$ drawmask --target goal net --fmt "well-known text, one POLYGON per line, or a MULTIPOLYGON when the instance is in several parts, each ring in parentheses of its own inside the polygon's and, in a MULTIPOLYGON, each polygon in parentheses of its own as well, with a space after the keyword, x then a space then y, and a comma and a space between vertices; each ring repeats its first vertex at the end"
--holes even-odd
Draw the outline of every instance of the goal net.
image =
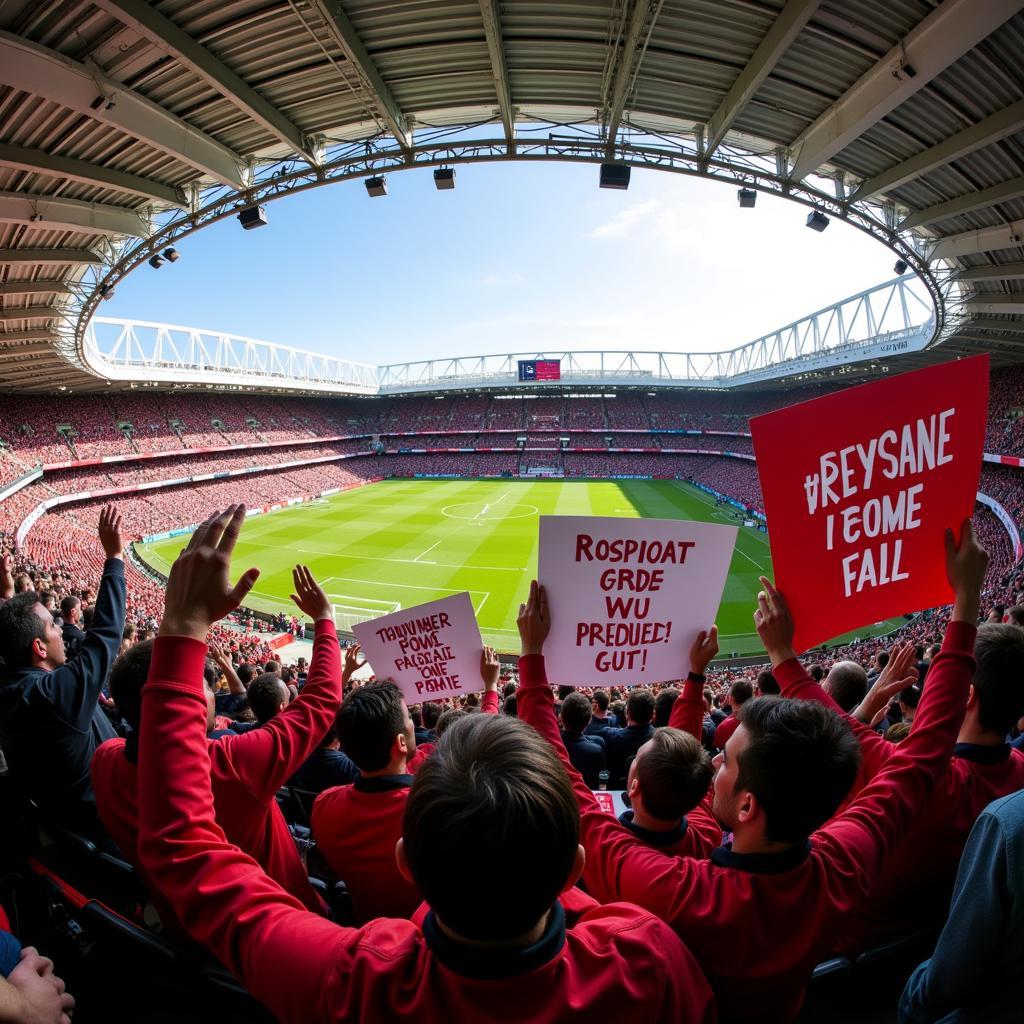
MULTIPOLYGON (((380 601, 364 598, 360 598, 340 603, 332 602, 332 606, 336 628, 341 631, 351 632, 354 625, 380 617, 401 610, 401 603, 394 601, 380 601)), ((332 598, 339 595, 330 595, 332 598)))

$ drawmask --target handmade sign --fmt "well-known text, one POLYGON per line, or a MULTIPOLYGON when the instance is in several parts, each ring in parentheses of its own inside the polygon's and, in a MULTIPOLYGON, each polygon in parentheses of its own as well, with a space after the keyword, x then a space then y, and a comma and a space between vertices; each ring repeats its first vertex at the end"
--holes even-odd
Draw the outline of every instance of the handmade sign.
POLYGON ((838 392, 751 420, 751 429, 767 518, 776 585, 786 595, 796 622, 795 648, 799 651, 848 631, 899 614, 947 603, 953 597, 944 573, 943 530, 950 526, 959 537, 960 523, 973 512, 980 475, 987 413, 989 361, 986 355, 932 367, 838 392))
POLYGON ((463 593, 410 608, 353 626, 353 631, 377 677, 394 679, 409 704, 483 690, 480 666, 483 646, 469 594, 463 593))
POLYGON ((547 676, 552 683, 580 686, 633 685, 686 677, 689 649, 698 634, 712 625, 719 606, 736 539, 737 527, 684 521, 623 518, 541 516, 538 579, 546 589, 552 617, 551 633, 544 647, 547 676))

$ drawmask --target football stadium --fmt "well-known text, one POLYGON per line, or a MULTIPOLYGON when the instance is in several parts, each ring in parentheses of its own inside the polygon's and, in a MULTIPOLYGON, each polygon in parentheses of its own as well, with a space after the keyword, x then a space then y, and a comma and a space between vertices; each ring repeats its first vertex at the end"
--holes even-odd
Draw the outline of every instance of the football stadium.
POLYGON ((1024 0, 18 0, 0 5, 0 917, 0 1023, 317 1021, 1001 1022, 1019 1020, 1024 992, 1024 68, 1024 0))

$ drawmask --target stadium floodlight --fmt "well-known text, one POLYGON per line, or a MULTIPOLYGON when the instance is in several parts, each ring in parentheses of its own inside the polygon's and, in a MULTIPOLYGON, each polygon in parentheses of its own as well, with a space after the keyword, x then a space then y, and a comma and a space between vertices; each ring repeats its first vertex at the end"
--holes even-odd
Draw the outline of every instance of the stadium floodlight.
POLYGON ((441 168, 434 169, 433 175, 435 186, 437 190, 451 190, 455 188, 456 178, 455 168, 441 168))
POLYGON ((241 209, 238 214, 238 219, 243 229, 250 230, 259 227, 264 226, 268 223, 265 208, 262 204, 241 209))
POLYGON ((99 294, 103 300, 108 300, 114 297, 115 291, 114 286, 109 284, 103 284, 99 290, 99 294))
POLYGON ((894 271, 897 276, 902 276, 907 272, 909 265, 907 262, 902 259, 898 259, 894 265, 894 271))
POLYGON ((369 197, 383 197, 388 195, 387 184, 384 176, 373 176, 366 179, 364 183, 369 197))
POLYGON ((814 209, 808 216, 806 220, 806 226, 818 232, 822 232, 829 226, 829 218, 819 211, 814 209))
POLYGON ((166 261, 164 257, 158 253, 150 257, 148 262, 151 267, 158 270, 166 261))
POLYGON ((630 166, 626 165, 607 163, 601 163, 600 168, 600 174, 599 183, 601 188, 624 190, 628 189, 630 180, 631 170, 630 166))
POLYGON ((744 188, 740 188, 737 194, 740 208, 754 208, 756 203, 757 193, 756 189, 744 188))
POLYGON ((173 263, 180 259, 180 254, 178 250, 172 246, 163 251, 163 256, 169 261, 173 263))

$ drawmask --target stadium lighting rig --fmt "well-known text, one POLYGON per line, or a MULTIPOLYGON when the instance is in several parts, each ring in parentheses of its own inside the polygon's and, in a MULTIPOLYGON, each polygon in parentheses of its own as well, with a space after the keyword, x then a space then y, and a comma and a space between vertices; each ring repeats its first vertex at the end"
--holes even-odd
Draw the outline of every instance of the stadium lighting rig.
POLYGON ((744 188, 740 188, 737 193, 738 200, 740 208, 755 208, 757 197, 757 191, 754 189, 744 188))
POLYGON ((905 274, 909 265, 906 261, 899 259, 895 262, 893 269, 897 276, 901 276, 905 274))
POLYGON ((434 170, 433 175, 435 186, 437 190, 454 190, 456 182, 456 173, 454 168, 448 168, 442 167, 434 170))
POLYGON ((268 223, 265 207, 262 204, 241 209, 238 214, 238 219, 243 229, 248 230, 264 226, 268 223))
MULTIPOLYGON (((158 269, 166 262, 176 263, 180 258, 180 253, 175 247, 169 247, 161 253, 155 253, 148 261, 149 265, 154 269, 158 269)), ((105 294, 103 297, 108 298, 105 294)))
POLYGON ((828 217, 824 214, 817 210, 813 210, 808 216, 806 220, 806 226, 820 233, 824 231, 828 226, 830 222, 828 217))
MULTIPOLYGON (((384 176, 373 176, 365 179, 365 186, 368 196, 374 198, 387 196, 388 193, 386 180, 384 176)), ((435 183, 436 181, 436 171, 435 173, 435 183)))
POLYGON ((629 186, 631 173, 631 166, 609 163, 601 163, 600 168, 599 186, 603 188, 622 190, 627 190, 629 186))

